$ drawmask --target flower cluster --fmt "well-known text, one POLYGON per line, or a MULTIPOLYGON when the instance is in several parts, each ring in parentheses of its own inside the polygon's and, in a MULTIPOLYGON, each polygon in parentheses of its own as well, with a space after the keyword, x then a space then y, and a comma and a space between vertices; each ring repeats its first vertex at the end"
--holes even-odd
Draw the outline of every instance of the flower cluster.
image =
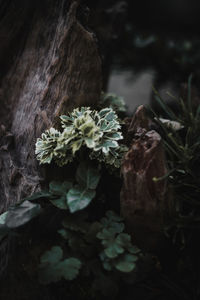
POLYGON ((82 107, 73 110, 72 112, 67 115, 63 115, 60 117, 63 130, 62 133, 53 128, 45 131, 40 138, 37 139, 36 146, 36 155, 41 164, 51 163, 53 159, 57 165, 62 166, 72 161, 81 147, 86 147, 89 151, 89 155, 91 159, 96 159, 100 161, 103 161, 107 164, 113 165, 119 168, 121 160, 126 149, 125 145, 119 145, 118 141, 123 139, 121 132, 119 131, 121 127, 117 116, 112 108, 105 108, 99 111, 92 110, 88 107, 82 107))

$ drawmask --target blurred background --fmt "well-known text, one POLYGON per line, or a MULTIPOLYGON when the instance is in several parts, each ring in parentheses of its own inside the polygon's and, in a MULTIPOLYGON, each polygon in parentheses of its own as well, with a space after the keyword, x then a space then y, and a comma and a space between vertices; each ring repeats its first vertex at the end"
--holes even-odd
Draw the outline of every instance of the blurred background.
POLYGON ((111 92, 123 97, 128 107, 129 114, 133 113, 136 107, 141 104, 149 104, 154 106, 154 94, 151 87, 156 88, 164 100, 170 102, 174 101, 167 95, 167 91, 176 96, 184 92, 184 88, 190 74, 193 74, 193 81, 195 97, 199 99, 200 59, 200 1, 196 0, 167 0, 161 1, 157 0, 151 1, 140 0, 140 1, 129 0, 123 1, 87 0, 86 2, 88 9, 84 11, 84 16, 89 24, 89 28, 96 34, 103 63, 103 89, 107 92, 111 92))

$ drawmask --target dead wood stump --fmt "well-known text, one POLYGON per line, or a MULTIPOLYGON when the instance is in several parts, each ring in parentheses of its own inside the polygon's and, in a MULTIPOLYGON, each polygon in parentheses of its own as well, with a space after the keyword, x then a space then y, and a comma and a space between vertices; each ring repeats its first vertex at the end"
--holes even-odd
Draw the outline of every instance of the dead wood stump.
POLYGON ((163 147, 160 135, 155 130, 151 130, 150 127, 151 122, 147 118, 144 107, 140 106, 132 120, 128 132, 129 138, 132 137, 132 142, 129 150, 126 155, 122 166, 123 184, 121 195, 121 210, 129 231, 133 236, 133 240, 142 248, 149 251, 155 248, 162 230, 163 220, 163 213, 165 209, 167 189, 166 180, 154 181, 154 178, 159 178, 164 176, 167 172, 165 156, 163 147))

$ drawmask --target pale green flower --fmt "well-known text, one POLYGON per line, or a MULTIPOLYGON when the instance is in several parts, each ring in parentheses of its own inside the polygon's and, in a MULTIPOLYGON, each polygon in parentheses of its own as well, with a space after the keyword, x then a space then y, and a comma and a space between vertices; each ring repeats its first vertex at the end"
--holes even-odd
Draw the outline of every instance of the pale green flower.
POLYGON ((37 159, 42 163, 49 163, 53 160, 60 166, 62 166, 73 160, 77 153, 83 146, 88 148, 90 158, 99 160, 111 165, 118 167, 121 160, 121 147, 118 142, 119 140, 123 139, 121 132, 119 131, 121 127, 117 116, 112 108, 105 108, 99 111, 92 110, 88 107, 80 107, 82 108, 77 108, 67 115, 60 116, 63 129, 62 133, 52 128, 46 131, 42 136, 42 138, 37 140, 36 149, 37 159))
POLYGON ((48 129, 50 130, 46 130, 43 134, 42 132, 41 138, 38 138, 36 144, 36 148, 35 152, 37 156, 37 158, 40 162, 40 164, 46 164, 46 163, 50 164, 54 156, 54 149, 55 149, 57 145, 57 141, 61 134, 59 131, 53 128, 48 129))

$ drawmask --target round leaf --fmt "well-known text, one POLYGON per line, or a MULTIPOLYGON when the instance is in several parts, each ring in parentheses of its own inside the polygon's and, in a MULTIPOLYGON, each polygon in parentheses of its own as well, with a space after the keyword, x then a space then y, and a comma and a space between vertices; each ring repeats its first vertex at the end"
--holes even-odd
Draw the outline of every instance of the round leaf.
POLYGON ((67 202, 66 195, 63 195, 63 196, 57 199, 50 199, 50 202, 55 206, 60 209, 67 210, 65 209, 69 209, 68 208, 67 202))
POLYGON ((38 215, 41 211, 41 206, 38 204, 32 203, 28 201, 25 201, 19 205, 13 206, 9 208, 8 213, 6 217, 6 224, 8 228, 16 228, 25 224, 38 215))
POLYGON ((60 182, 58 181, 52 181, 51 183, 50 181, 49 187, 50 193, 52 193, 54 195, 61 195, 61 196, 67 192, 72 186, 72 183, 69 181, 60 182))
POLYGON ((77 187, 73 187, 75 188, 70 189, 68 193, 67 194, 67 202, 69 209, 71 213, 81 210, 88 206, 91 201, 95 196, 95 194, 96 194, 94 190, 88 190, 83 188, 77 187))
POLYGON ((62 270, 62 277, 67 280, 72 280, 76 278, 78 274, 81 267, 81 263, 80 260, 77 259, 72 257, 72 258, 65 259, 65 260, 59 263, 58 268, 62 270))
POLYGON ((130 272, 134 270, 136 266, 135 262, 139 259, 135 256, 130 254, 126 254, 116 263, 115 264, 115 268, 120 271, 123 272, 130 272))
POLYGON ((76 177, 78 183, 82 186, 87 188, 88 189, 96 189, 100 179, 100 174, 98 168, 95 168, 88 164, 89 163, 81 162, 77 170, 76 177))
POLYGON ((46 263, 50 264, 54 264, 58 262, 62 259, 63 255, 63 251, 62 251, 61 247, 57 246, 52 247, 49 251, 48 251, 43 254, 40 260, 41 264, 46 264, 46 263))

